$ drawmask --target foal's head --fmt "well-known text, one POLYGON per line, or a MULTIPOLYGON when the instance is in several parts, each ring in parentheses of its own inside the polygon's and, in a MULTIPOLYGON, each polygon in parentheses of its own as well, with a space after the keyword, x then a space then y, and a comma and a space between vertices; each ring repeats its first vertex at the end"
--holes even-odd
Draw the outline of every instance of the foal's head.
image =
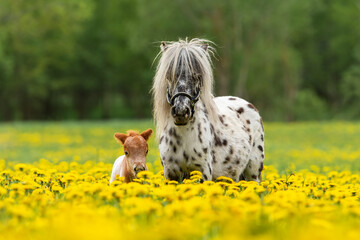
POLYGON ((147 170, 146 162, 146 158, 148 151, 148 146, 147 142, 153 131, 149 129, 141 133, 140 134, 134 131, 128 131, 127 134, 119 133, 114 134, 115 139, 119 141, 123 145, 124 151, 128 165, 135 176, 138 172, 142 171, 147 170))

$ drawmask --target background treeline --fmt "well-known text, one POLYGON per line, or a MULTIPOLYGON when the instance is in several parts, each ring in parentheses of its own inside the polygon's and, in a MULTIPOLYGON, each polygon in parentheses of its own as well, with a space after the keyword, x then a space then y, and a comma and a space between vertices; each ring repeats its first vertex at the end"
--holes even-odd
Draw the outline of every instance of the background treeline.
POLYGON ((159 40, 176 40, 180 37, 198 37, 210 39, 217 44, 217 58, 214 62, 216 95, 236 95, 249 100, 257 106, 266 120, 351 119, 360 119, 360 0, 235 0, 231 1, 199 0, 153 0, 0 0, 0 120, 23 120, 38 119, 43 120, 80 119, 136 118, 151 117, 151 97, 149 93, 156 65, 153 60, 159 50, 159 40))

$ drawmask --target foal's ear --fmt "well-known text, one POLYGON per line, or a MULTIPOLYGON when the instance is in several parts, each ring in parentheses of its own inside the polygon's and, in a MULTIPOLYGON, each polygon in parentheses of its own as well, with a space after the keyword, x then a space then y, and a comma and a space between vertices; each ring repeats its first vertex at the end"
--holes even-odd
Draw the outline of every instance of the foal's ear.
POLYGON ((163 52, 167 49, 167 45, 166 42, 162 41, 160 45, 161 51, 163 52))
POLYGON ((149 138, 153 132, 153 130, 152 129, 148 129, 146 130, 140 134, 147 142, 149 138))
POLYGON ((128 136, 126 134, 120 133, 115 133, 114 136, 114 138, 118 141, 119 141, 123 146, 128 136))

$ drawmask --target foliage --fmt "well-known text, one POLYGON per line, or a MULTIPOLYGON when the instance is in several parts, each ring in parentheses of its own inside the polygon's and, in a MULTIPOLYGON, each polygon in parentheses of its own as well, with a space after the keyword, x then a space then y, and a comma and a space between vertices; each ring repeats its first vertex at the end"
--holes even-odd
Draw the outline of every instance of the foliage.
MULTIPOLYGON (((201 37, 210 39, 217 44, 217 59, 214 63, 217 95, 236 95, 252 101, 267 120, 300 120, 312 118, 310 113, 298 112, 298 100, 303 101, 304 91, 311 94, 309 101, 316 101, 313 105, 322 105, 323 116, 334 116, 338 118, 359 118, 356 105, 359 90, 351 88, 358 78, 356 72, 357 61, 354 53, 360 42, 360 7, 357 0, 327 0, 307 1, 285 0, 196 1, 184 0, 167 1, 123 0, 77 0, 35 0, 30 2, 25 0, 3 0, 0 4, 0 99, 1 103, 0 120, 61 119, 95 119, 151 117, 150 89, 156 62, 152 65, 160 40, 176 40, 180 37, 201 37), (343 115, 342 109, 351 114, 343 115)), ((320 118, 315 114, 314 119, 320 118)))

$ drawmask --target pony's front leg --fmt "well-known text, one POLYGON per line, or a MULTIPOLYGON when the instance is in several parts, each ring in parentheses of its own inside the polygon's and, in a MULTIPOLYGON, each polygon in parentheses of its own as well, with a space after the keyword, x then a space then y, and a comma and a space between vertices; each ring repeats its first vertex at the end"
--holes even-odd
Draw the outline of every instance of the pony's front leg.
POLYGON ((164 165, 163 167, 164 171, 164 175, 165 179, 172 180, 180 182, 183 180, 183 176, 181 176, 181 174, 175 169, 171 167, 164 165))
POLYGON ((193 169, 202 173, 203 179, 205 181, 212 181, 212 169, 211 165, 207 162, 202 162, 204 163, 195 163, 193 169))

